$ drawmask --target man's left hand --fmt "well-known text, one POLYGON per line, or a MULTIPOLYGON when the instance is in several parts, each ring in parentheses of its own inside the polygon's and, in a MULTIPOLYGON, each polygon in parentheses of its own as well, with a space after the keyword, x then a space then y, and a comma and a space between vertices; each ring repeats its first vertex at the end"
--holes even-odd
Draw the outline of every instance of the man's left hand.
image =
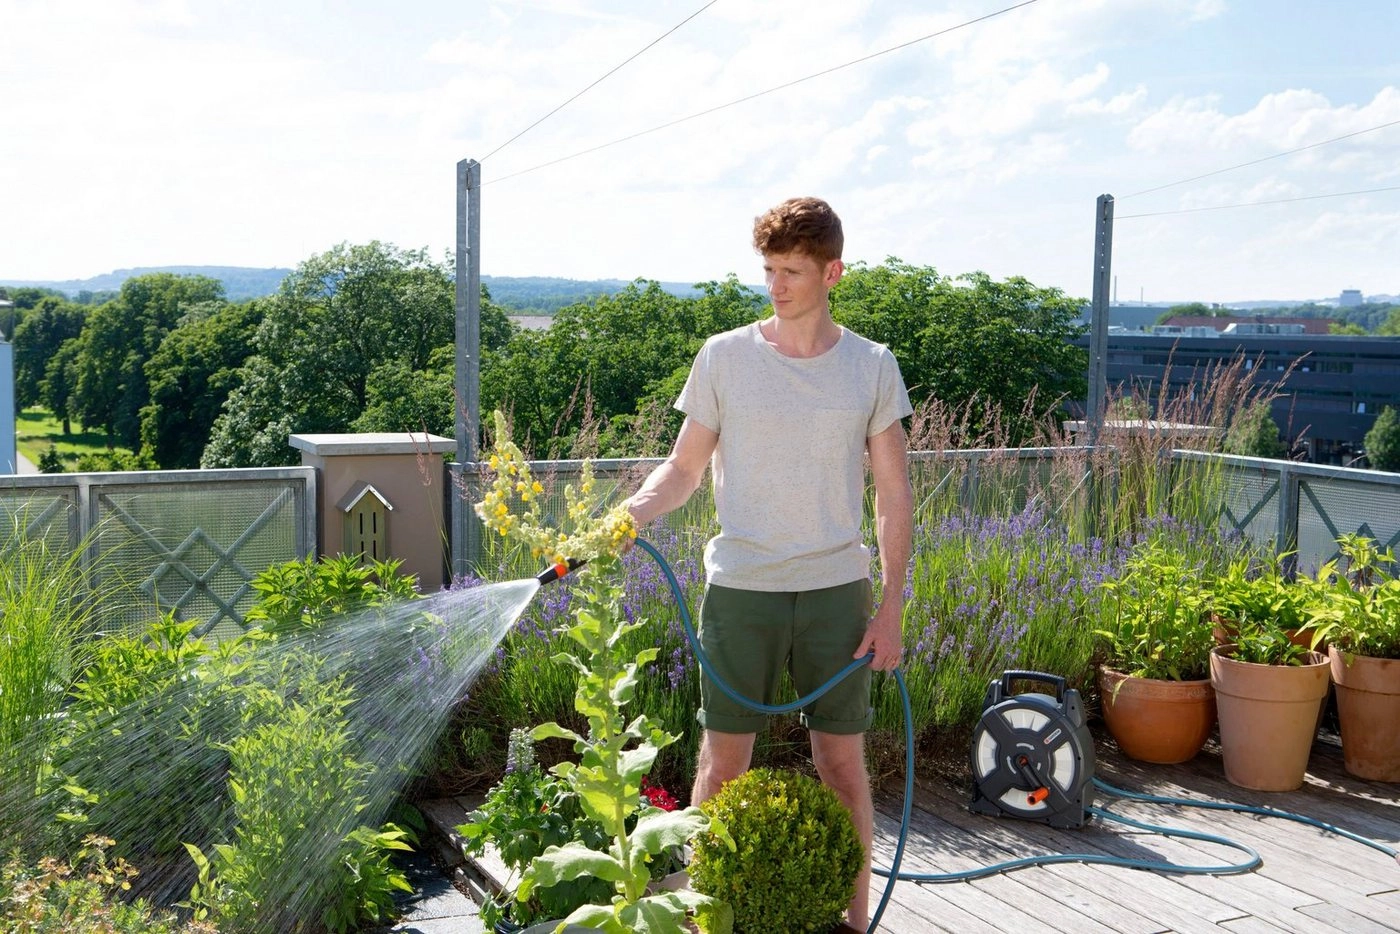
POLYGON ((874 656, 870 664, 873 670, 890 671, 900 666, 903 652, 902 627, 902 604, 896 601, 882 602, 868 626, 864 637, 853 656, 858 659, 874 651, 874 656))

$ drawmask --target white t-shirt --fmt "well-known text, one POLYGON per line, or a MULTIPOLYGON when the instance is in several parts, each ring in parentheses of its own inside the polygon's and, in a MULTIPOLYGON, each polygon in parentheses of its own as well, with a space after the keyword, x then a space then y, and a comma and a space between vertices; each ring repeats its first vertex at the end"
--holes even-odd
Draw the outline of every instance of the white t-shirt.
POLYGON ((865 487, 865 441, 913 411, 896 360, 887 348, 842 328, 837 344, 817 358, 785 357, 765 340, 756 322, 709 338, 697 356, 675 407, 720 436, 711 462, 715 504, 721 531, 705 548, 706 579, 721 586, 760 591, 800 591, 839 585, 870 576, 870 557, 861 535, 865 487))

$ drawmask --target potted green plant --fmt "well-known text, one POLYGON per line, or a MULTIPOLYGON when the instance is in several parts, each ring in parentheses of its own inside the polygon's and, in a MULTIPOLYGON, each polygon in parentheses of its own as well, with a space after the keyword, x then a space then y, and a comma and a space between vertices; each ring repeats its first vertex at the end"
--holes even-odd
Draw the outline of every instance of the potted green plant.
POLYGON ((842 922, 864 859, 863 847, 849 813, 833 791, 816 780, 798 773, 761 768, 752 770, 731 781, 701 806, 703 811, 722 822, 737 845, 732 847, 719 835, 705 831, 696 836, 689 873, 694 889, 727 902, 733 909, 735 930, 742 932, 797 931, 830 932, 842 922))
POLYGON ((1194 757, 1208 739, 1215 722, 1215 701, 1208 675, 1212 635, 1202 569, 1188 560, 1182 550, 1163 540, 1149 539, 1135 547, 1117 578, 1104 581, 1101 624, 1094 632, 1098 640, 1100 701, 1105 724, 1122 752, 1130 758, 1157 763, 1181 763, 1194 757))
POLYGON ((536 761, 534 741, 527 730, 517 728, 510 733, 505 774, 488 792, 481 805, 469 814, 467 823, 457 826, 465 856, 481 858, 492 848, 509 873, 500 890, 481 904, 481 919, 497 934, 508 934, 540 921, 562 918, 587 903, 607 904, 613 889, 601 880, 585 877, 534 890, 529 900, 516 901, 514 889, 523 870, 549 847, 578 841, 595 848, 605 844, 602 826, 586 816, 574 791, 557 777, 547 774, 536 761))
POLYGON ((1210 661, 1211 681, 1216 693, 1222 759, 1227 780, 1242 787, 1268 791, 1290 790, 1301 786, 1330 680, 1325 656, 1310 649, 1296 634, 1306 626, 1314 591, 1309 579, 1288 580, 1280 557, 1257 569, 1244 560, 1236 563, 1212 584, 1212 605, 1231 641, 1213 648, 1210 661))
POLYGON ((578 671, 574 708, 588 726, 586 734, 552 722, 531 730, 533 740, 569 739, 579 760, 561 762, 550 770, 574 792, 586 816, 601 825, 605 844, 596 847, 577 840, 547 849, 531 861, 515 890, 516 901, 528 901, 536 891, 589 876, 601 880, 613 889, 610 904, 581 906, 553 926, 559 932, 570 926, 604 929, 615 934, 685 934, 692 926, 703 934, 729 934, 733 915, 726 904, 689 889, 650 889, 653 866, 704 829, 729 840, 722 824, 696 807, 666 811, 642 797, 642 784, 661 749, 677 740, 644 713, 628 719, 624 709, 632 698, 641 668, 655 659, 658 650, 651 646, 629 657, 621 638, 638 626, 623 615, 620 552, 637 536, 630 514, 621 506, 603 511, 588 463, 583 466, 578 488, 565 488, 566 511, 556 528, 546 522, 530 466, 510 439, 502 414, 495 413, 495 445, 489 463, 496 477, 476 511, 490 530, 527 546, 556 564, 578 559, 588 562, 579 572, 572 623, 563 630, 574 649, 558 657, 578 671))
POLYGON ((1310 626, 1316 643, 1327 642, 1332 679, 1335 684, 1345 769, 1361 778, 1400 783, 1400 682, 1400 577, 1395 576, 1396 560, 1393 549, 1379 550, 1374 539, 1350 534, 1337 540, 1346 566, 1339 571, 1335 562, 1327 564, 1318 576, 1321 594, 1313 607, 1310 626))

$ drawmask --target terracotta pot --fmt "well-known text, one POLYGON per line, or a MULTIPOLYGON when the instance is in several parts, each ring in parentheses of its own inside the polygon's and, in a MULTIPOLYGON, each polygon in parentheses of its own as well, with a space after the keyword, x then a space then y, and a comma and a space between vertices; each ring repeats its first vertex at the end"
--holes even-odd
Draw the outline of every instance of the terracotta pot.
POLYGON ((1176 681, 1131 677, 1107 667, 1100 667, 1098 680, 1103 716, 1107 727, 1123 754, 1133 759, 1160 764, 1173 764, 1188 761, 1198 753, 1210 735, 1216 721, 1215 695, 1209 680, 1176 681))
POLYGON ((1329 650, 1331 675, 1337 689, 1337 703, 1345 768, 1349 773, 1365 779, 1387 782, 1400 782, 1400 660, 1354 655, 1349 660, 1334 647, 1329 650))
POLYGON ((1210 663, 1212 684, 1215 688, 1223 763, 1227 780, 1238 786, 1263 791, 1289 791, 1302 786, 1320 714, 1330 683, 1329 662, 1321 653, 1310 652, 1304 665, 1264 665, 1239 661, 1230 657, 1231 644, 1212 649, 1210 663))

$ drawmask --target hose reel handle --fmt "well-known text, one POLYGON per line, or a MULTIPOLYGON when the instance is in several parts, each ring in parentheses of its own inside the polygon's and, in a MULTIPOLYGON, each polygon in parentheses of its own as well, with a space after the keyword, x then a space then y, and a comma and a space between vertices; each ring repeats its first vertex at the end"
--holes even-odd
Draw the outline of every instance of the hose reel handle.
POLYGON ((1028 670, 1011 669, 1002 672, 1000 689, 1002 697, 1010 697, 1012 683, 1016 681, 1033 681, 1051 684, 1055 687, 1055 701, 1063 702, 1067 685, 1064 677, 1048 673, 1028 670))

